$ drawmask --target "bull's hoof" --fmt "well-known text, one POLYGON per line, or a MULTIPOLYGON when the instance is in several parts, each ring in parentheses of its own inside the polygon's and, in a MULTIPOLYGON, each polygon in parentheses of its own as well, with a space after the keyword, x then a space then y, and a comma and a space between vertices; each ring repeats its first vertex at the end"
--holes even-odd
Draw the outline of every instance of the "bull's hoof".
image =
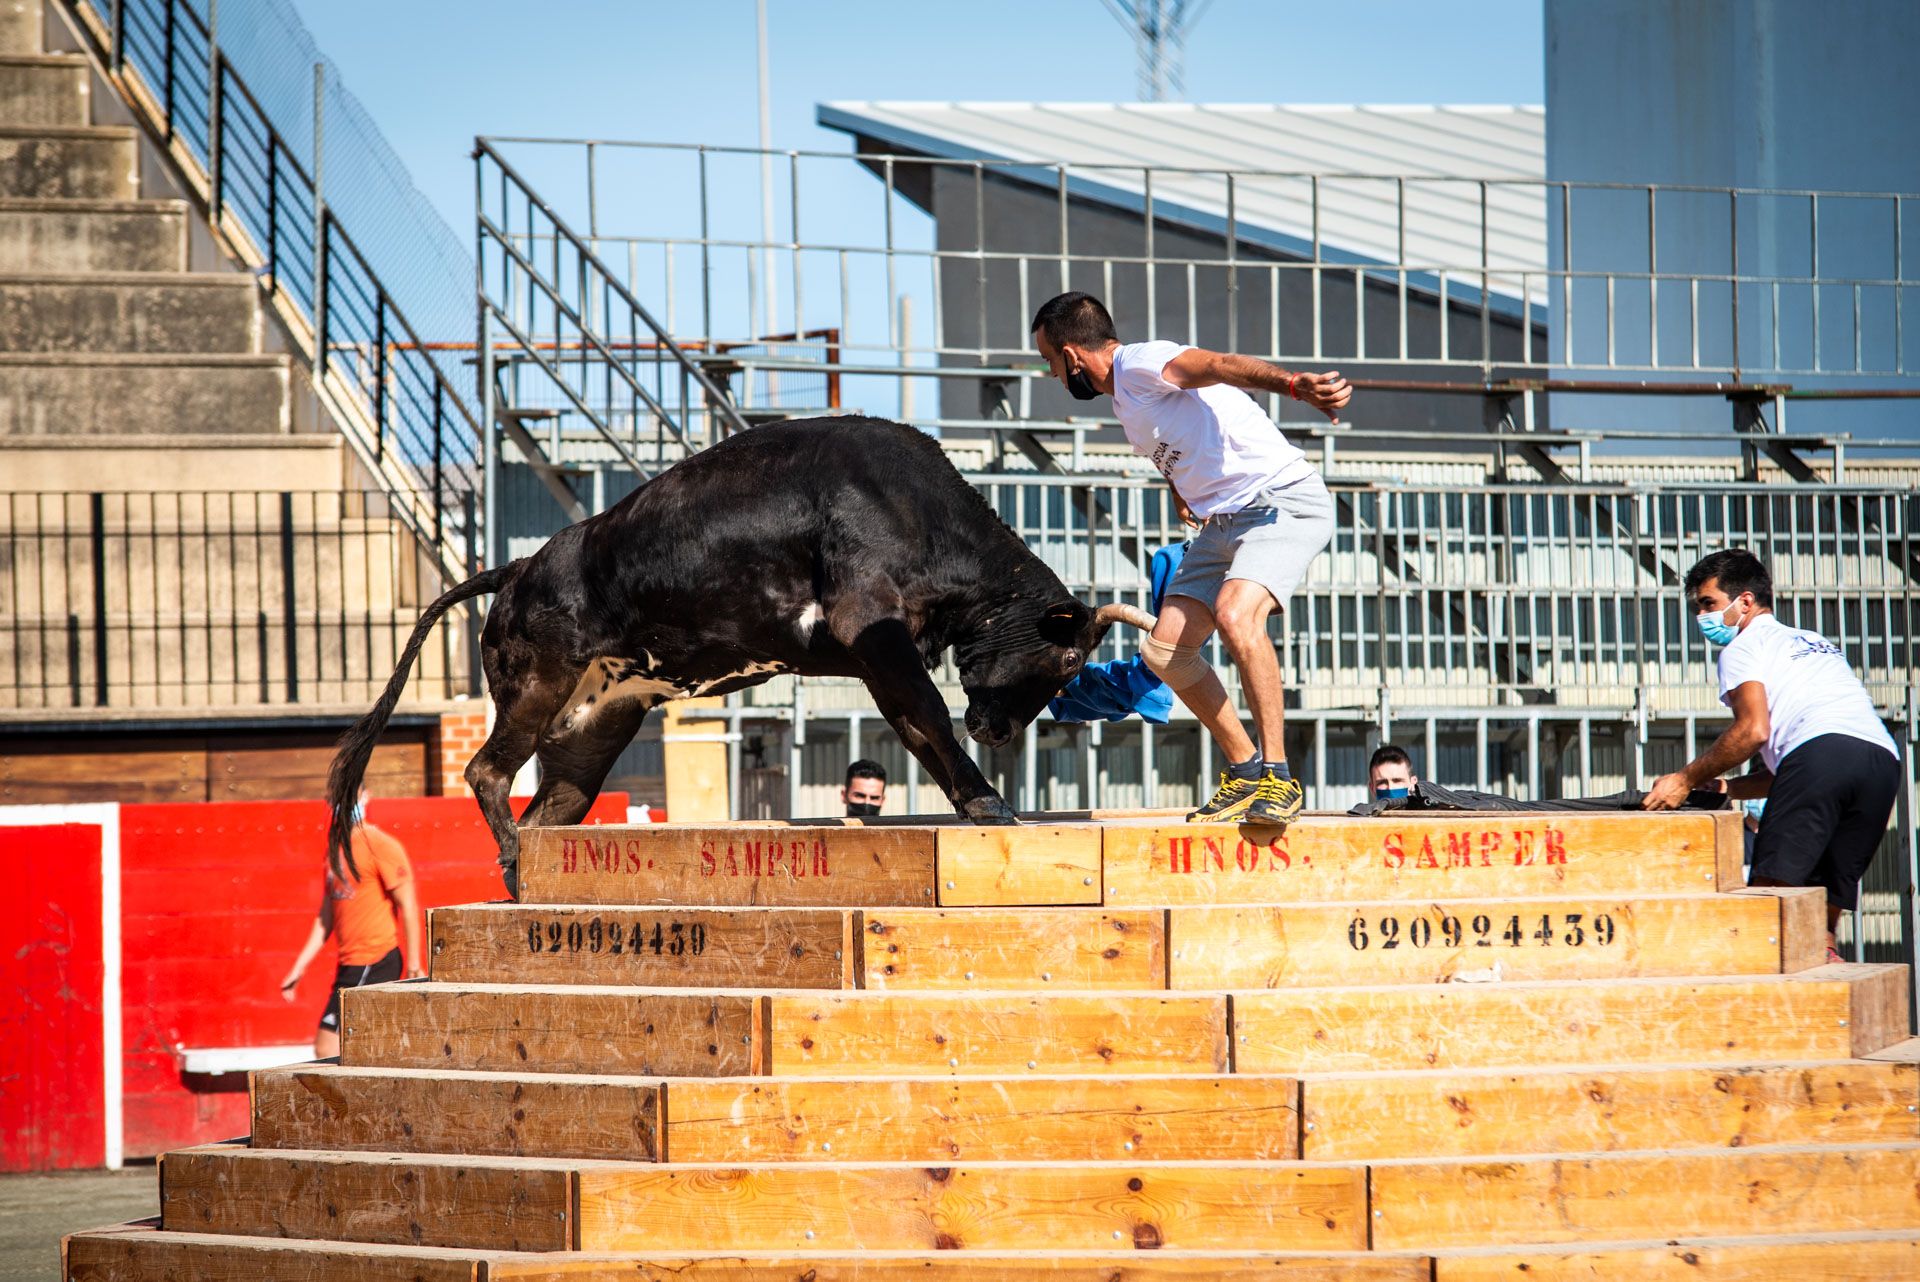
POLYGON ((517 860, 513 863, 504 863, 501 870, 504 885, 508 898, 517 903, 519 898, 518 891, 517 860))
POLYGON ((1016 813, 997 795, 973 799, 964 805, 963 814, 974 824, 984 826, 1018 825, 1016 813))

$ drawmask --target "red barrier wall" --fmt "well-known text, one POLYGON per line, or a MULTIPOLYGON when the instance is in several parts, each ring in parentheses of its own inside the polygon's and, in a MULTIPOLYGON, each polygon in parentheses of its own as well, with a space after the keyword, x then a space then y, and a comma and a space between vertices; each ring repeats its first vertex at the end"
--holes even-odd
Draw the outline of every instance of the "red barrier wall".
MULTIPOLYGON (((274 1045, 311 1042, 336 965, 330 942, 310 968, 290 1005, 279 996, 278 985, 296 955, 319 903, 324 865, 326 806, 316 801, 129 805, 121 811, 125 1068, 125 1151, 129 1158, 245 1134, 249 1127, 245 1073, 203 1077, 182 1074, 176 1048, 274 1045)), ((493 844, 470 797, 372 799, 367 819, 398 838, 410 855, 423 908, 503 898, 493 844)), ((626 794, 603 794, 585 822, 625 822, 626 794)))
POLYGON ((0 827, 0 867, 7 869, 9 884, 0 905, 0 1031, 5 1063, 0 1065, 0 1172, 98 1167, 105 1159, 103 1099, 101 829, 95 826, 61 825, 41 827, 0 827))

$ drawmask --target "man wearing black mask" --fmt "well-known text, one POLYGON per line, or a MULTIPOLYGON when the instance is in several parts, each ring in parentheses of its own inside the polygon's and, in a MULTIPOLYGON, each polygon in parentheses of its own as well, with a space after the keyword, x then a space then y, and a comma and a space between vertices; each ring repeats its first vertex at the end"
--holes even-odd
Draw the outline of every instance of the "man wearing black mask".
POLYGON ((884 801, 887 777, 884 767, 869 759, 858 759, 849 765, 841 795, 847 817, 871 817, 879 815, 884 801))
POLYGON ((1051 372, 1077 400, 1107 395, 1134 451, 1151 459, 1172 489, 1175 512, 1185 524, 1200 530, 1166 590, 1157 623, 1141 648, 1144 661, 1211 732, 1228 766, 1213 797, 1187 817, 1195 822, 1285 823, 1300 814, 1305 799, 1285 760, 1282 674, 1266 628, 1270 614, 1282 609, 1334 532, 1334 504, 1318 472, 1249 393, 1279 393, 1303 402, 1335 420, 1352 395, 1350 385, 1336 372, 1300 374, 1255 358, 1162 341, 1121 344, 1106 306, 1093 296, 1077 292, 1058 295, 1040 307, 1030 331, 1051 372), (1217 628, 1238 671, 1256 732, 1250 737, 1202 649, 1217 628))

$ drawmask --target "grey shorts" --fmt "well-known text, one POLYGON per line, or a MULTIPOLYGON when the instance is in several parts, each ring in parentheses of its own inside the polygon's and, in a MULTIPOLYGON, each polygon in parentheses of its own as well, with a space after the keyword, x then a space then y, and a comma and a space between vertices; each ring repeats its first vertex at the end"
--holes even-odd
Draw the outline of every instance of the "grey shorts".
POLYGON ((1229 579, 1245 579, 1261 584, 1282 608, 1304 578, 1311 561, 1329 545, 1335 528, 1334 503, 1322 477, 1316 471, 1295 482, 1258 494, 1249 505, 1235 512, 1212 517, 1194 539, 1165 593, 1198 599, 1212 611, 1222 584, 1229 579))

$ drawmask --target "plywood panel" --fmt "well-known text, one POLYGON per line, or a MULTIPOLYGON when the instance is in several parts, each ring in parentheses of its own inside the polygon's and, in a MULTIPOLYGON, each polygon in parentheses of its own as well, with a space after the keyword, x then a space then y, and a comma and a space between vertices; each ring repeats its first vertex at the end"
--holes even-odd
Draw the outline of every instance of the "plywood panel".
POLYGON ((757 1080, 674 1081, 669 1087, 668 1154, 675 1162, 1061 1160, 1284 1159, 1298 1156, 1297 1086, 1292 1079, 1250 1076, 1221 1077, 914 1079, 817 1081, 757 1080))
POLYGON ((354 1067, 441 1068, 484 1071, 695 1076, 739 1075, 755 1070, 758 998, 660 990, 575 986, 411 984, 372 986, 343 992, 342 1063, 354 1067))
POLYGON ((1432 1282, 1428 1258, 1347 1253, 1199 1254, 1176 1250, 1137 1251, 1127 1244, 1125 1255, 1089 1253, 1063 1258, 1045 1250, 1029 1252, 904 1253, 742 1257, 713 1255, 675 1258, 595 1255, 491 1257, 488 1267, 488 1282, 1025 1282, 1036 1278, 1051 1282, 1271 1282, 1432 1282))
POLYGON ((1094 1166, 813 1167, 809 1166, 612 1168, 581 1171, 579 1192, 580 1242, 583 1250, 684 1250, 713 1243, 716 1206, 725 1206, 728 1244, 742 1250, 850 1249, 959 1250, 997 1248, 1095 1250, 1130 1243, 1137 1249, 1180 1247, 1250 1250, 1354 1250, 1367 1245, 1365 1172, 1362 1168, 1212 1165, 1161 1167, 1106 1164, 1094 1166))
POLYGON ((1916 1187, 1920 1179, 1920 1145, 1879 1148, 1776 1149, 1693 1155, 1650 1154, 1496 1162, 1377 1165, 1371 1168, 1374 1245, 1378 1250, 1510 1245, 1518 1236, 1545 1243, 1912 1228, 1916 1187))
POLYGON ((1165 913, 1147 910, 1106 912, 1075 909, 875 910, 865 913, 864 986, 870 989, 975 988, 1146 989, 1163 987, 1166 978, 1165 913))
POLYGON ((1540 1249, 1439 1257, 1435 1262, 1434 1282, 1589 1282, 1604 1278, 1630 1279, 1634 1282, 1888 1282, 1920 1276, 1920 1233, 1876 1236, 1822 1234, 1818 1240, 1796 1237, 1740 1242, 1688 1240, 1593 1250, 1540 1249))
POLYGON ((446 1070, 371 1069, 316 1065, 256 1072, 251 1077, 254 1147, 399 1152, 430 1152, 649 1161, 658 1157, 662 1127, 660 1083, 633 1077, 458 1072, 446 1070))
POLYGON ((1911 1064, 1849 1063, 1727 1068, 1592 1069, 1511 1073, 1375 1075, 1341 1079, 1311 1078, 1303 1083, 1304 1156, 1318 1160, 1365 1160, 1420 1156, 1456 1156, 1920 1140, 1920 1070, 1911 1064))
POLYGON ((1225 998, 1154 995, 1044 996, 1021 994, 862 994, 782 995, 771 999, 769 1070, 779 1076, 942 1074, 1094 1073, 1099 1074, 1217 1073, 1227 1071, 1227 1022, 1225 998))
POLYGON ((1462 976, 1515 980, 1643 976, 1753 975, 1779 972, 1782 957, 1780 900, 1730 895, 1682 897, 1482 900, 1181 908, 1169 913, 1170 985, 1177 989, 1266 988, 1341 984, 1440 983, 1462 976))
POLYGON ((479 1254, 439 1248, 285 1241, 183 1232, 108 1230, 73 1235, 66 1244, 66 1277, 72 1282, 304 1282, 479 1282, 481 1266, 479 1254))
POLYGON ((1717 1063, 1847 1059, 1854 1052, 1849 1020, 1853 986, 1843 979, 1822 982, 1781 977, 1751 980, 1602 980, 1268 991, 1235 996, 1236 1063, 1242 1071, 1285 1073, 1402 1069, 1462 1069, 1539 1064, 1717 1063))
POLYGON ((167 1153, 160 1169, 162 1218, 165 1230, 453 1247, 559 1250, 571 1245, 570 1176, 565 1167, 511 1158, 365 1155, 215 1146, 167 1153))
POLYGON ((942 906, 1093 905, 1101 904, 1101 831, 1095 825, 1055 825, 941 827, 935 831, 939 882, 937 898, 942 906))
POLYGON ((935 902, 935 829, 925 828, 847 827, 776 827, 648 825, 529 829, 521 835, 520 898, 523 903, 866 907, 871 906, 932 906, 935 902))
POLYGON ((1108 906, 1461 899, 1713 891, 1720 878, 1713 816, 1512 814, 1373 817, 1306 816, 1283 829, 1122 821, 1104 827, 1104 881, 1108 906))
POLYGON ((857 936, 856 913, 833 909, 738 909, 591 907, 498 904, 435 909, 429 919, 431 971, 434 980, 464 982, 733 987, 833 988, 852 987, 851 941, 857 936))

